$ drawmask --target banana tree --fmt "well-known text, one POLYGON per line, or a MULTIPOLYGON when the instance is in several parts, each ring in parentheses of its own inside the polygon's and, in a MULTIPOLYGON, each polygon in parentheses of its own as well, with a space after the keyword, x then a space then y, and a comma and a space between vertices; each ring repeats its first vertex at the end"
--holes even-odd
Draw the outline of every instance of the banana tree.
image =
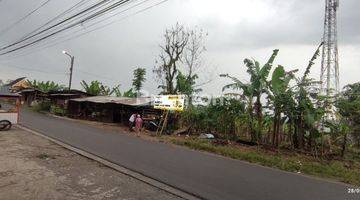
MULTIPOLYGON (((312 95, 310 92, 314 86, 318 87, 321 82, 308 78, 310 71, 316 60, 320 54, 320 49, 323 43, 321 43, 315 52, 310 60, 308 65, 302 77, 296 79, 297 81, 296 89, 295 94, 295 98, 297 105, 295 109, 295 118, 294 120, 296 125, 294 135, 294 143, 295 147, 302 149, 305 144, 305 135, 308 135, 308 141, 310 148, 315 138, 319 136, 319 133, 315 124, 319 122, 323 116, 325 112, 324 108, 318 105, 323 104, 321 99, 316 95, 312 95)), ((316 94, 316 92, 313 93, 316 94)))
POLYGON ((250 83, 244 83, 238 79, 228 74, 222 74, 219 76, 229 78, 234 82, 223 87, 223 91, 229 89, 242 90, 244 97, 246 97, 248 104, 247 110, 248 110, 250 131, 252 138, 252 142, 259 142, 261 138, 263 125, 263 119, 261 98, 267 89, 267 80, 274 61, 277 55, 279 50, 275 49, 265 65, 261 67, 259 62, 255 60, 245 59, 244 63, 247 68, 247 72, 250 76, 250 83), (256 124, 254 119, 256 116, 256 124))
POLYGON ((97 96, 98 95, 100 95, 101 91, 101 84, 100 82, 96 80, 97 81, 91 81, 91 83, 89 84, 83 80, 80 83, 83 88, 84 89, 86 93, 97 96))
POLYGON ((89 94, 97 96, 98 95, 106 96, 110 96, 115 93, 120 86, 120 85, 117 86, 111 89, 107 86, 104 85, 100 82, 96 80, 95 81, 91 81, 91 83, 89 84, 83 80, 81 83, 80 83, 84 90, 89 94))
POLYGON ((241 81, 235 77, 231 76, 228 74, 222 74, 219 76, 229 78, 234 82, 223 87, 223 91, 228 90, 226 89, 240 90, 243 92, 240 96, 241 98, 246 100, 247 104, 246 108, 247 114, 247 120, 248 124, 249 132, 251 136, 251 141, 253 142, 257 142, 258 140, 257 134, 255 130, 254 121, 253 105, 254 97, 254 91, 251 84, 246 84, 241 81))
POLYGON ((279 136, 281 120, 281 115, 286 113, 289 117, 289 122, 292 123, 292 112, 291 112, 294 107, 293 91, 289 84, 292 79, 294 79, 294 73, 298 70, 294 70, 289 72, 285 72, 284 67, 280 65, 274 70, 269 86, 271 93, 268 93, 268 98, 270 101, 274 110, 273 125, 272 143, 275 147, 279 145, 279 136))
POLYGON ((61 90, 65 89, 65 86, 60 84, 58 84, 53 81, 40 81, 35 80, 31 81, 28 81, 29 84, 32 88, 37 89, 41 91, 46 93, 47 92, 52 91, 61 90))

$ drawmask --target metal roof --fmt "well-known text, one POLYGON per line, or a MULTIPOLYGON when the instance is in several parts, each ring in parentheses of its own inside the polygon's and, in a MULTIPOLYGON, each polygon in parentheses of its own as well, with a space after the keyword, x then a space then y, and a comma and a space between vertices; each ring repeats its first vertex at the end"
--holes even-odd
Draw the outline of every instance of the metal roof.
POLYGON ((119 104, 123 105, 138 106, 142 106, 151 105, 152 99, 149 97, 131 98, 125 97, 121 97, 103 96, 95 96, 91 97, 79 98, 74 99, 70 99, 70 101, 83 102, 104 103, 102 104, 108 103, 119 104))
POLYGON ((50 95, 63 94, 81 94, 89 96, 94 96, 92 95, 91 95, 83 91, 74 89, 69 90, 65 89, 61 90, 53 90, 46 92, 50 95))
POLYGON ((18 97, 22 96, 16 93, 12 93, 10 89, 11 89, 11 86, 9 85, 4 85, 0 87, 0 96, 5 97, 18 97))
POLYGON ((26 77, 22 77, 17 79, 16 79, 5 85, 6 86, 12 86, 21 81, 25 79, 26 79, 26 77))

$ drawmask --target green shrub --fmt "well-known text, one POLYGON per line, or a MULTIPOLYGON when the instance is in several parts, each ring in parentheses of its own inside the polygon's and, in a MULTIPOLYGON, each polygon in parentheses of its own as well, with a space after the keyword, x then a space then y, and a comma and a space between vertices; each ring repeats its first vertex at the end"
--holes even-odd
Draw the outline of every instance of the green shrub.
POLYGON ((246 121, 245 106, 244 102, 239 100, 223 98, 224 99, 216 98, 212 99, 210 104, 205 106, 194 106, 190 107, 181 113, 181 119, 182 125, 191 126, 193 131, 196 133, 218 133, 220 137, 228 139, 233 139, 236 134, 237 130, 241 130, 244 128, 241 128, 246 121))
POLYGON ((56 105, 52 105, 50 109, 50 112, 56 115, 63 116, 65 116, 67 113, 66 109, 60 107, 56 105))

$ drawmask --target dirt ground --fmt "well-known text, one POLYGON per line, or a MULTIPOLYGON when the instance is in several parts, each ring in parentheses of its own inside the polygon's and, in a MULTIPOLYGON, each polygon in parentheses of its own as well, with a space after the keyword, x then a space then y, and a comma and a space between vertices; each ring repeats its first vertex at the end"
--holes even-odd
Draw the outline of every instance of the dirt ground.
POLYGON ((38 200, 57 199, 66 199, 70 200, 81 199, 95 200, 100 199, 132 200, 139 199, 151 200, 170 199, 180 199, 172 195, 126 175, 122 174, 99 163, 79 155, 64 148, 45 139, 17 128, 8 131, 0 132, 0 199, 3 200, 27 200, 34 199, 38 200))

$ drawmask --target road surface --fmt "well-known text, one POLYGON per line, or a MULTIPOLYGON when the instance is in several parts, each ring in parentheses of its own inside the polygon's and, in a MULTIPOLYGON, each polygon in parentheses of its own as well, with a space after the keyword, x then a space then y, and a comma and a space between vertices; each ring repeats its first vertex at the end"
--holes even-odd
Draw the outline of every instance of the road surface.
POLYGON ((23 110, 20 118, 22 125, 61 141, 104 158, 120 165, 177 188, 205 199, 218 200, 307 200, 340 200, 351 199, 360 196, 347 196, 347 185, 340 183, 336 183, 263 167, 223 157, 172 146, 165 144, 143 140, 138 138, 93 127, 72 121, 52 117, 29 111, 23 110))

